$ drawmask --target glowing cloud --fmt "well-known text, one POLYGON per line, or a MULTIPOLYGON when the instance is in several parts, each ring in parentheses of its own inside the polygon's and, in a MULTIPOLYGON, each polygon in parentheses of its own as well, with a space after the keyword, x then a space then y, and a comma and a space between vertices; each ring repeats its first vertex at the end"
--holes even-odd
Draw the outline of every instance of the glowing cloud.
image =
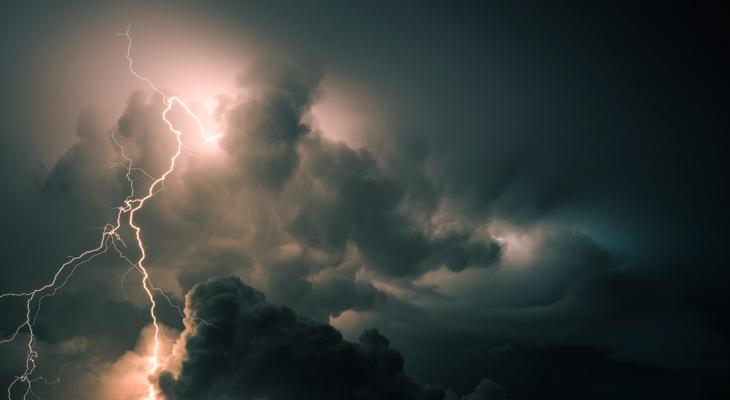
MULTIPOLYGON (((126 58, 129 64, 129 71, 137 78, 147 83, 150 88, 160 95, 166 106, 160 117, 175 136, 177 142, 175 152, 170 158, 167 169, 156 178, 147 172, 134 166, 133 160, 126 155, 123 147, 114 134, 110 137, 117 148, 123 161, 117 164, 126 168, 126 178, 129 184, 129 193, 121 205, 116 208, 117 212, 114 224, 108 223, 104 227, 97 247, 83 252, 62 264, 48 283, 29 292, 15 292, 0 294, 0 300, 6 298, 25 298, 25 319, 9 337, 0 340, 0 344, 14 342, 24 329, 28 331, 27 347, 24 370, 12 381, 7 389, 8 399, 12 400, 14 387, 20 384, 26 386, 21 398, 38 397, 33 390, 33 382, 49 382, 45 377, 35 375, 39 354, 35 348, 36 340, 34 328, 43 300, 54 295, 68 283, 78 267, 113 248, 119 256, 142 274, 142 287, 150 303, 149 312, 152 322, 151 349, 145 361, 148 378, 155 377, 165 363, 161 356, 161 337, 164 333, 156 315, 157 304, 153 292, 157 292, 166 298, 162 290, 152 284, 145 262, 147 255, 142 236, 142 228, 135 219, 137 212, 142 209, 147 201, 164 189, 165 180, 175 169, 177 160, 181 153, 183 144, 181 139, 183 132, 175 128, 173 124, 168 118, 168 114, 176 105, 182 108, 195 122, 205 141, 212 142, 221 136, 208 133, 201 120, 182 99, 176 96, 169 96, 161 90, 148 78, 137 73, 134 68, 134 61, 131 54, 132 50, 131 24, 126 31, 118 34, 128 40, 126 58), (119 232, 126 227, 133 231, 139 258, 135 261, 128 257, 117 244, 120 243, 127 248, 119 232), (133 172, 140 172, 153 180, 143 195, 138 197, 135 192, 133 172)), ((157 399, 157 389, 153 379, 147 379, 146 400, 157 399)), ((140 361, 135 358, 136 365, 140 361)))

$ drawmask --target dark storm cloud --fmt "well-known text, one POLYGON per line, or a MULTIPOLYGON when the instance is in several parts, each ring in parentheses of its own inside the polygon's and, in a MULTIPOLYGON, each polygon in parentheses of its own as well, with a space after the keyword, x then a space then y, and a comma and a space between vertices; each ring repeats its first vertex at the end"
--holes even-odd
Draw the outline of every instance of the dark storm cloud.
POLYGON ((252 91, 253 100, 242 103, 230 113, 231 135, 226 136, 224 146, 237 162, 237 166, 245 174, 251 175, 258 184, 277 189, 287 182, 297 168, 299 161, 297 146, 299 139, 308 132, 309 128, 302 120, 303 115, 315 100, 319 84, 322 78, 322 70, 316 66, 306 66, 270 58, 259 59, 240 80, 250 84, 247 88, 252 91))
MULTIPOLYGON (((401 326, 389 335, 409 361, 409 371, 427 381, 442 380, 463 391, 484 375, 493 378, 508 389, 511 398, 533 398, 539 393, 560 393, 563 398, 582 398, 596 387, 620 383, 626 380, 637 389, 636 398, 653 392, 670 393, 674 390, 688 394, 702 377, 713 379, 722 369, 714 357, 707 357, 700 348, 712 347, 722 355, 728 347, 714 341, 706 326, 697 325, 691 312, 683 307, 673 287, 660 284, 637 271, 626 267, 625 261, 608 251, 586 235, 569 231, 549 231, 538 234, 542 237, 530 253, 537 257, 524 259, 508 252, 497 267, 466 276, 461 284, 445 283, 449 294, 468 303, 464 306, 452 299, 438 300, 429 296, 438 305, 425 307, 429 312, 401 326), (565 364, 545 362, 539 357, 523 357, 508 351, 502 363, 494 367, 492 355, 481 350, 501 347, 505 344, 528 348, 537 344, 555 347, 554 359, 566 358, 565 364), (566 378, 564 392, 556 386, 543 387, 543 382, 557 380, 543 376, 557 370, 569 370, 577 365, 601 370, 605 375, 588 380, 576 378, 585 385, 571 384, 572 378, 566 378), (701 346, 686 346, 682 344, 689 337, 698 338, 701 346), (671 331, 672 335, 660 335, 656 329, 671 331), (673 381, 676 389, 665 390, 673 381)), ((395 321, 409 321, 392 310, 383 309, 374 325, 387 326, 395 321)), ((615 398, 623 393, 617 386, 615 390, 602 389, 604 398, 615 398)), ((707 388, 707 394, 717 395, 717 388, 707 388)), ((579 376, 577 372, 568 375, 579 376)))
POLYGON ((328 251, 343 251, 349 241, 356 243, 363 256, 372 262, 373 268, 387 275, 395 276, 416 275, 444 265, 456 272, 470 266, 488 266, 498 259, 500 248, 495 242, 472 242, 468 232, 451 232, 439 237, 431 237, 412 225, 398 211, 405 195, 406 184, 387 177, 377 166, 371 155, 365 150, 356 151, 346 146, 318 140, 306 143, 303 148, 308 157, 306 167, 310 185, 320 185, 328 190, 323 193, 315 193, 302 199, 297 213, 288 227, 288 231, 302 242, 310 246, 328 251))
POLYGON ((109 145, 105 130, 98 118, 94 109, 90 108, 79 114, 76 131, 79 141, 75 144, 55 163, 50 171, 40 163, 35 171, 37 188, 51 202, 63 202, 74 209, 74 218, 82 218, 87 221, 102 221, 107 213, 108 204, 114 202, 123 189, 117 175, 108 173, 109 166, 108 161, 112 156, 112 151, 109 145))
POLYGON ((568 230, 543 229, 535 232, 535 242, 525 246, 536 246, 528 250, 533 256, 527 255, 525 260, 519 258, 519 254, 515 255, 515 259, 504 260, 500 268, 486 271, 475 294, 479 299, 479 303, 492 306, 521 308, 554 304, 568 296, 572 290, 597 276, 610 270, 620 264, 620 258, 603 247, 592 238, 584 233, 568 230))
POLYGON ((297 303, 298 309, 307 315, 321 318, 338 317, 342 312, 347 310, 360 311, 375 309, 386 306, 387 296, 382 292, 369 283, 358 282, 348 279, 333 279, 314 285, 313 289, 302 299, 297 303))
MULTIPOLYGON (((353 382, 388 391, 394 379, 417 391, 426 389, 404 374, 456 389, 470 398, 504 398, 504 389, 514 399, 545 397, 578 398, 717 397, 728 359, 726 235, 724 138, 726 77, 720 42, 721 13, 693 7, 514 4, 272 4, 222 1, 194 9, 236 35, 261 41, 262 52, 305 55, 262 58, 239 76, 240 97, 233 98, 224 117, 229 128, 212 163, 184 155, 162 194, 141 215, 152 270, 164 277, 164 288, 186 291, 206 279, 235 273, 268 296, 317 321, 332 321, 356 338, 360 328, 380 327, 409 362, 375 383, 366 372, 353 382), (349 101, 368 123, 353 133, 363 146, 329 141, 311 115, 313 106, 326 99, 328 85, 349 101), (538 243, 515 253, 523 244, 494 240, 513 233, 538 243), (490 230, 504 224, 506 233, 490 230)), ((81 114, 76 131, 34 132, 43 90, 29 90, 30 83, 67 79, 78 85, 105 85, 51 63, 37 67, 33 47, 48 49, 48 28, 88 7, 16 3, 0 11, 0 40, 4 53, 0 118, 0 176, 2 180, 2 291, 27 289, 47 280, 62 259, 93 244, 101 227, 126 190, 108 134, 90 111, 81 114), (76 142, 46 167, 35 163, 37 149, 73 136, 76 142)), ((39 339, 49 348, 88 339, 88 357, 108 361, 133 342, 145 315, 141 303, 124 301, 117 286, 125 265, 112 258, 85 267, 39 317, 39 339)), ((161 99, 137 92, 113 127, 140 165, 159 173, 173 139, 159 118, 161 99)), ((381 361, 371 339, 349 343, 321 323, 301 323, 340 348, 381 361)), ((19 303, 0 304, 1 334, 7 334, 19 303)), ((63 362, 60 350, 43 349, 52 376, 63 362)), ((96 7, 75 24, 110 24, 96 7)), ((251 307, 301 321, 282 309, 262 302, 251 307)), ((22 359, 14 348, 3 347, 1 360, 22 359)), ((433 398, 459 398, 432 386, 433 398)), ((252 372, 231 367, 223 378, 252 372)), ((185 376, 169 390, 188 390, 185 376)), ((3 379, 17 372, 2 362, 3 379)), ((175 314, 168 308, 165 323, 176 324, 175 314)), ((65 385, 55 397, 73 397, 65 385)), ((397 353, 384 346, 384 362, 397 353)))
MULTIPOLYGON (((226 114, 231 123, 223 149, 230 157, 222 158, 221 165, 201 164, 184 154, 177 163, 178 172, 166 181, 164 195, 154 199, 139 215, 149 256, 148 265, 168 265, 183 290, 206 278, 233 273, 251 276, 275 298, 322 322, 349 310, 408 309, 408 304, 390 297, 371 283, 356 279, 357 270, 367 269, 384 276, 413 277, 444 266, 454 271, 493 264, 499 258, 500 246, 488 239, 474 237, 470 227, 441 233, 412 221, 401 207, 415 199, 438 204, 439 192, 430 191, 427 198, 411 192, 409 177, 431 185, 423 170, 415 170, 406 175, 390 174, 369 151, 329 142, 303 121, 318 93, 322 72, 316 64, 278 60, 266 70, 257 65, 239 79, 252 96, 244 98, 226 114), (284 256, 270 250, 281 246, 298 248, 298 255, 284 256), (241 193, 250 193, 243 205, 238 199, 241 193)), ((29 188, 40 204, 47 203, 66 209, 64 216, 92 226, 101 226, 126 194, 125 169, 116 164, 121 158, 108 136, 113 132, 138 169, 131 172, 137 194, 145 191, 150 180, 141 170, 156 176, 167 167, 175 142, 159 117, 163 109, 159 97, 137 92, 130 96, 124 111, 111 132, 96 125, 92 110, 81 115, 78 130, 79 142, 68 150, 48 173, 41 167, 35 175, 38 187, 29 188)), ((116 315, 115 321, 131 329, 108 330, 92 321, 96 311, 85 305, 86 313, 67 316, 80 296, 93 297, 94 279, 81 277, 72 281, 84 290, 69 298, 57 297, 40 315, 39 329, 47 331, 38 338, 45 343, 59 343, 79 335, 90 338, 91 352, 103 359, 118 357, 121 350, 133 343, 145 314, 141 306, 107 300, 123 294, 114 289, 94 299, 102 304, 124 304, 134 312, 116 315), (63 329, 52 329, 55 322, 64 321, 63 329)), ((160 321, 175 328, 179 323, 173 310, 161 297, 160 321)), ((111 257, 115 269, 110 285, 126 270, 121 260, 111 257)), ((57 263, 50 257, 42 263, 51 275, 57 263)), ((38 216, 38 225, 58 221, 38 216)))
POLYGON ((286 304, 296 308, 298 312, 318 321, 328 321, 331 316, 336 317, 346 310, 370 310, 383 305, 387 300, 387 296, 368 282, 356 282, 352 274, 345 271, 326 277, 321 277, 313 282, 309 280, 315 261, 302 258, 297 258, 268 265, 266 271, 268 278, 268 290, 271 294, 270 299, 276 303, 286 304))
POLYGON ((6 235, 2 241, 5 265, 12 269, 19 268, 23 273, 10 273, 2 278, 2 291, 25 291, 41 282, 48 282, 55 270, 69 254, 69 250, 96 246, 100 227, 109 219, 113 211, 109 206, 120 199, 124 189, 120 176, 109 162, 113 153, 104 128, 100 125, 94 108, 82 112, 78 118, 76 133, 78 141, 49 169, 38 162, 30 174, 25 175, 26 181, 18 185, 4 197, 4 206, 17 211, 3 214, 3 228, 6 235))
MULTIPOLYGON (((260 255, 270 247, 295 242, 306 250, 322 252, 327 255, 327 261, 308 259, 301 267, 305 281, 308 273, 343 263, 348 245, 354 245, 371 269, 387 276, 416 276, 443 266, 455 271, 492 265, 499 258, 500 246, 492 240, 474 237, 469 226, 441 233, 411 221, 407 205, 422 202, 436 204, 441 200, 439 191, 422 191, 432 184, 423 170, 414 169, 407 174, 391 174, 387 165, 380 165, 370 151, 330 142, 309 126, 305 119, 319 93, 322 71, 318 64, 285 58, 264 57, 239 76, 244 95, 224 114, 229 126, 221 146, 227 155, 220 167, 187 161, 179 178, 172 176, 165 190, 175 193, 151 204, 144 216, 151 248, 159 247, 155 254, 189 241, 189 246, 195 246, 196 257, 206 253, 201 262, 209 264, 224 251, 246 259, 245 250, 210 250, 210 245, 200 243, 202 226, 209 237, 225 236, 234 241, 248 229, 255 233, 248 251, 260 255), (240 219, 242 226, 227 226, 232 218, 240 219), (239 204, 247 195, 248 202, 239 204)), ((158 118, 161 111, 155 99, 135 94, 130 99, 123 115, 118 122, 118 129, 127 151, 136 156, 138 166, 152 172, 164 170, 164 158, 159 154, 168 154, 173 141, 158 118)), ((416 218, 427 218, 437 212, 432 205, 416 218)), ((265 262, 273 265, 281 261, 274 258, 265 262)))
MULTIPOLYGON (((444 399, 447 393, 441 388, 421 385, 403 372, 404 358, 390 346, 390 341, 376 330, 365 330, 356 343, 344 341, 339 333, 329 325, 318 323, 296 315, 291 309, 267 303, 263 294, 245 285, 236 278, 224 278, 199 284, 186 297, 188 316, 203 320, 210 324, 197 323, 185 342, 186 356, 179 376, 165 375, 160 379, 163 392, 170 400, 235 398, 242 399, 266 398, 271 400, 296 398, 309 399, 444 399)), ((466 400, 489 399, 504 399, 504 391, 491 381, 482 381, 473 394, 461 398, 466 400)), ((448 398, 455 398, 451 393, 448 398)))

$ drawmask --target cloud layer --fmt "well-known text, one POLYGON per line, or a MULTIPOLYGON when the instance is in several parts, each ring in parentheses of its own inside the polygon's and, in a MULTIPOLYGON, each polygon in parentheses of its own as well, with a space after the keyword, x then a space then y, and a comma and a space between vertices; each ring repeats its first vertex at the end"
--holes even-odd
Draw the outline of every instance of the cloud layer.
MULTIPOLYGON (((176 82, 171 78, 207 60, 207 50, 221 46, 226 57, 247 56, 211 119, 219 122, 224 136, 217 145, 204 144, 186 115, 174 111, 170 116, 185 133, 183 154, 163 190, 140 214, 152 277, 177 305, 195 284, 219 277, 191 293, 190 312, 215 312, 230 331, 185 328, 176 309, 161 299, 160 319, 175 332, 190 334, 188 369, 165 378, 166 390, 176 397, 252 394, 284 397, 295 389, 316 398, 329 379, 337 393, 453 399, 464 398, 719 398, 729 358, 725 258, 727 218, 723 152, 725 69, 718 55, 717 13, 682 8, 586 5, 566 7, 535 4, 331 4, 282 6, 225 1, 174 6, 161 1, 154 7, 40 3, 9 5, 0 12, 0 46, 8 52, 0 79, 0 179, 3 183, 0 292, 26 290, 46 281, 65 258, 92 245, 128 189, 109 135, 115 133, 137 165, 154 175, 163 171, 175 140, 160 119, 162 100, 144 91, 135 92, 114 33, 131 21, 140 28, 140 66, 193 103, 192 87, 220 82, 221 74, 204 71, 176 82), (217 334, 237 351, 219 356, 234 364, 205 386, 205 348, 218 351, 217 334), (172 72, 168 67, 182 47, 197 54, 172 72), (276 357, 307 368, 273 368, 276 357), (103 64, 98 76, 86 72, 94 62, 103 64), (254 351, 241 347, 247 341, 262 346, 254 351), (267 336, 246 327, 277 330, 267 336)), ((38 390, 43 399, 89 398, 121 361, 139 362, 135 345, 148 320, 138 275, 113 254, 83 266, 59 295, 44 302, 37 324, 42 376, 55 377, 64 364, 62 382, 38 390)), ((23 364, 22 347, 0 346, 0 384, 11 380, 23 364)), ((13 330, 24 310, 19 301, 0 302, 0 337, 13 330)), ((151 181, 137 170, 134 189, 143 190, 151 181)))
MULTIPOLYGON (((304 399, 351 399, 355 400, 384 399, 444 399, 447 394, 442 388, 425 386, 413 380, 403 370, 404 360, 400 353, 390 347, 390 341, 375 329, 363 331, 356 343, 347 342, 331 325, 319 323, 297 315, 290 308, 268 304, 263 294, 244 284, 237 278, 222 278, 197 285, 186 297, 186 314, 194 321, 185 333, 185 358, 177 377, 167 373, 160 380, 163 393, 171 400, 200 399, 290 399, 294 397, 304 399)), ((471 400, 504 399, 503 388, 485 380, 476 388, 475 392, 462 398, 471 400)))

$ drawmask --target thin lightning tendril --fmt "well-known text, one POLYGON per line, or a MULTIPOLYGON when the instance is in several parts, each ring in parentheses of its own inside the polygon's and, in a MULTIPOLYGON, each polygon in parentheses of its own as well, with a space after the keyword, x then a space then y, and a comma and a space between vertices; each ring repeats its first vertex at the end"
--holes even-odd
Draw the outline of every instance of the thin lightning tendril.
MULTIPOLYGON (((115 224, 107 223, 104 227, 97 247, 70 258, 58 268, 50 282, 29 292, 13 292, 0 294, 0 300, 7 298, 25 298, 25 319, 8 338, 0 338, 0 344, 14 342, 25 329, 28 334, 24 371, 13 380, 7 389, 8 400, 12 400, 13 388, 19 384, 25 384, 22 400, 27 400, 29 396, 41 399, 33 390, 33 382, 52 384, 60 382, 61 376, 51 380, 41 376, 35 377, 39 355, 35 347, 37 339, 34 329, 43 300, 54 295, 67 284, 78 268, 112 249, 131 267, 123 276, 123 280, 133 270, 139 271, 142 276, 142 287, 150 303, 149 312, 154 328, 154 344, 149 361, 148 375, 154 377, 165 363, 160 360, 160 335, 168 339, 161 328, 156 314, 157 308, 154 292, 160 295, 185 318, 180 306, 173 303, 163 290, 153 285, 145 263, 147 255, 142 238, 142 229, 136 220, 136 213, 143 208, 146 202, 164 189, 165 180, 174 171, 183 146, 182 138, 183 132, 175 128, 167 116, 176 104, 180 107, 193 119, 206 142, 215 141, 221 135, 212 135, 207 132, 202 122, 193 112, 183 100, 176 96, 169 96, 155 85, 149 78, 138 74, 134 68, 132 53, 131 24, 126 31, 118 34, 126 38, 128 42, 127 51, 125 57, 128 63, 129 70, 134 77, 146 83, 151 89, 162 97, 165 107, 161 114, 161 118, 176 138, 176 150, 169 160, 169 168, 156 178, 141 168, 135 167, 132 159, 125 153, 124 148, 114 133, 111 134, 111 140, 122 160, 114 164, 109 168, 122 167, 126 170, 125 176, 129 184, 129 193, 121 205, 116 207, 115 224), (128 226, 133 232, 140 258, 136 262, 126 256, 118 244, 127 247, 119 232, 124 226, 128 226), (134 173, 140 173, 152 181, 144 195, 138 198, 135 192, 134 173)), ((157 400, 157 390, 151 378, 144 400, 157 400)), ((196 320, 210 326, 215 326, 197 318, 196 320)))

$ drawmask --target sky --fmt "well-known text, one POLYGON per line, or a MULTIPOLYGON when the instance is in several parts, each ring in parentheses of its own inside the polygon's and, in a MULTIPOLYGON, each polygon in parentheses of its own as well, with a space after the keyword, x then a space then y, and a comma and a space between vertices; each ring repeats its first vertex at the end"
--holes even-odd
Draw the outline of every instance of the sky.
POLYGON ((130 72, 124 33, 130 25, 135 71, 151 79, 167 96, 178 95, 216 140, 204 141, 193 118, 178 106, 168 113, 174 127, 181 131, 182 149, 174 169, 135 217, 141 230, 160 333, 155 334, 132 228, 125 224, 110 250, 80 265, 37 297, 0 297, 0 342, 0 363, 0 387, 9 386, 28 366, 26 313, 33 316, 34 372, 8 390, 10 398, 135 400, 147 397, 150 384, 158 400, 291 399, 406 399, 421 400, 721 398, 730 356, 727 305, 725 155, 727 72, 721 13, 709 6, 518 2, 311 2, 195 1, 68 2, 7 2, 0 10, 0 181, 0 293, 24 293, 47 284, 67 259, 94 248, 130 192, 143 193, 167 169, 176 147, 175 136, 163 120, 166 99, 130 72), (158 338, 161 365, 150 374, 150 354, 158 338), (131 158, 135 169, 127 171, 123 157, 131 158))

